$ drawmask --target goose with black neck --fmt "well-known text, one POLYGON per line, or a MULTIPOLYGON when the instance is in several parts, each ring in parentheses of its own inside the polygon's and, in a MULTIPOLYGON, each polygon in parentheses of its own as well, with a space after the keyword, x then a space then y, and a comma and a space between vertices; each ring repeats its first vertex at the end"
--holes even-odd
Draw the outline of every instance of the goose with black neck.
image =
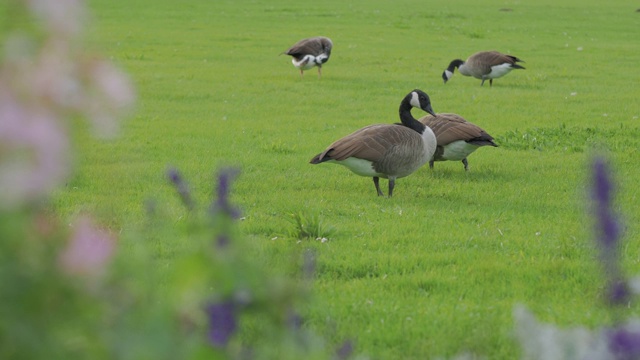
POLYGON ((312 158, 310 164, 317 164, 328 162, 343 165, 359 176, 372 177, 378 196, 384 196, 379 184, 379 178, 388 178, 388 196, 392 197, 396 179, 408 176, 424 165, 433 157, 437 144, 436 138, 432 130, 413 117, 411 109, 415 107, 435 116, 429 97, 426 93, 419 89, 415 89, 405 96, 400 105, 399 112, 401 124, 377 124, 367 126, 334 142, 323 151, 312 158))

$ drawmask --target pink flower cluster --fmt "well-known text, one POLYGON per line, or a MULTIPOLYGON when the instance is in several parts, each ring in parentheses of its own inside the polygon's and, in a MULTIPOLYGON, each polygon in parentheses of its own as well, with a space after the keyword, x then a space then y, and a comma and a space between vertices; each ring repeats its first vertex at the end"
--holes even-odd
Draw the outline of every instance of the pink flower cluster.
POLYGON ((58 259, 61 267, 67 274, 79 276, 94 279, 102 275, 115 250, 116 240, 111 234, 95 225, 91 218, 85 216, 77 220, 73 226, 73 233, 69 242, 58 259))
POLYGON ((81 50, 79 38, 83 25, 86 11, 81 0, 18 0, 18 4, 28 10, 41 25, 41 34, 48 34, 44 37, 23 30, 11 32, 6 36, 3 51, 0 55, 0 210, 24 205, 44 197, 64 180, 69 170, 69 148, 66 127, 70 117, 82 117, 88 119, 100 135, 112 135, 117 129, 117 118, 134 103, 134 92, 129 79, 110 62, 85 53, 81 50))

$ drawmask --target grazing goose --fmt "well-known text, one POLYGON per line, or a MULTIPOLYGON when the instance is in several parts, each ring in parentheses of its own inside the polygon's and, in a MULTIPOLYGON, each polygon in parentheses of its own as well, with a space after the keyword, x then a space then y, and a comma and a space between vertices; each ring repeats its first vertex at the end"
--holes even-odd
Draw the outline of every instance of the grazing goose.
POLYGON ((286 51, 285 50, 284 54, 292 56, 292 62, 294 66, 300 70, 301 77, 303 77, 303 71, 318 66, 318 76, 321 77, 321 66, 328 61, 330 56, 333 45, 332 41, 329 38, 320 36, 304 39, 299 41, 286 51))
POLYGON ((412 108, 417 107, 435 116, 428 95, 420 90, 416 89, 409 93, 402 101, 399 108, 399 113, 402 124, 378 124, 365 127, 336 141, 319 154, 313 157, 309 163, 316 164, 327 162, 336 163, 345 166, 356 174, 361 176, 372 177, 378 195, 383 196, 379 183, 379 177, 387 178, 389 182, 389 198, 393 193, 395 180, 409 175, 417 170, 431 159, 436 149, 436 138, 432 130, 415 119, 410 112, 412 108))
POLYGON ((471 76, 482 80, 481 87, 488 78, 491 86, 494 78, 502 77, 514 69, 526 69, 515 63, 524 61, 514 56, 506 55, 496 51, 488 51, 486 52, 479 52, 471 56, 465 61, 458 59, 451 61, 448 68, 443 72, 442 77, 445 84, 452 77, 456 66, 462 75, 471 76))
POLYGON ((493 142, 493 137, 488 134, 482 129, 476 125, 467 121, 463 118, 456 114, 445 113, 441 113, 434 116, 424 116, 419 121, 423 124, 431 128, 435 135, 437 140, 437 147, 433 157, 429 162, 430 168, 433 168, 434 161, 461 160, 464 165, 465 171, 468 171, 468 164, 467 157, 477 149, 482 146, 492 146, 497 147, 498 145, 493 142))

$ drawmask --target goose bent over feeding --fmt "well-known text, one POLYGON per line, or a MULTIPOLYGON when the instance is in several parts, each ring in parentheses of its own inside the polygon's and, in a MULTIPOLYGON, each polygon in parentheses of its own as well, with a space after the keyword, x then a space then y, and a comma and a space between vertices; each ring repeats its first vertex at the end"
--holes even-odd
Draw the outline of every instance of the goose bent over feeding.
POLYGON ((399 108, 399 113, 402 124, 378 124, 365 127, 334 142, 321 153, 315 156, 310 161, 311 165, 326 162, 336 163, 346 167, 356 174, 361 176, 372 177, 378 195, 383 196, 379 183, 379 178, 387 178, 389 182, 388 195, 392 196, 396 179, 410 175, 424 165, 432 158, 437 145, 435 135, 430 128, 417 121, 411 114, 411 109, 415 106, 435 116, 428 95, 420 90, 416 89, 409 93, 402 101, 399 108))
POLYGON ((328 61, 330 57, 333 44, 331 40, 326 37, 320 36, 304 39, 299 41, 282 54, 284 54, 292 56, 292 62, 294 66, 300 70, 301 78, 303 75, 303 71, 318 66, 318 76, 321 77, 321 66, 328 61))
POLYGON ((424 116, 419 121, 423 124, 431 128, 435 135, 437 140, 437 148, 432 159, 428 162, 432 169, 435 161, 462 161, 465 171, 468 171, 468 164, 467 157, 477 149, 482 146, 498 146, 493 140, 493 138, 480 127, 467 121, 457 114, 445 113, 440 113, 435 116, 424 116))
POLYGON ((462 75, 475 77, 482 80, 481 87, 488 78, 491 86, 493 79, 501 77, 505 75, 514 69, 526 69, 516 63, 524 61, 514 56, 503 54, 497 51, 486 51, 484 52, 479 52, 471 56, 465 61, 458 59, 452 61, 442 75, 445 84, 453 75, 456 67, 462 75))

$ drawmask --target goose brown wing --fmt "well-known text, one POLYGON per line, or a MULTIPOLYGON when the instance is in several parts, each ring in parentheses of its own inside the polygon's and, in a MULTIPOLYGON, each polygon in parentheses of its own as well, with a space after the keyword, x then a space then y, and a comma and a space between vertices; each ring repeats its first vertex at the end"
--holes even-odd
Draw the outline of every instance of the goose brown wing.
POLYGON ((330 52, 331 46, 331 42, 326 38, 321 37, 312 38, 306 39, 301 40, 295 44, 285 52, 285 54, 297 57, 302 57, 308 54, 316 56, 326 52, 330 52))
MULTIPOLYGON (((428 115, 418 120, 425 125, 430 127, 436 136, 438 146, 444 146, 455 141, 461 140, 466 141, 471 141, 478 138, 484 138, 489 135, 479 127, 467 121, 463 118, 456 114, 440 113, 435 117, 428 115)), ((488 140, 491 140, 490 135, 488 140)))
POLYGON ((497 51, 491 51, 483 53, 485 57, 485 61, 492 66, 508 63, 512 64, 512 65, 521 60, 514 56, 504 54, 497 51))
POLYGON ((416 132, 403 126, 390 124, 379 124, 377 125, 370 125, 340 139, 333 143, 322 153, 317 157, 319 161, 323 161, 327 156, 331 159, 340 161, 352 157, 358 158, 371 161, 379 161, 390 149, 399 144, 407 143, 407 136, 413 136, 418 134, 416 132))
POLYGON ((506 63, 515 64, 515 62, 512 58, 501 53, 497 51, 486 51, 477 53, 468 58, 466 62, 470 68, 474 69, 474 71, 481 76, 488 74, 492 71, 492 66, 494 66, 506 63))

